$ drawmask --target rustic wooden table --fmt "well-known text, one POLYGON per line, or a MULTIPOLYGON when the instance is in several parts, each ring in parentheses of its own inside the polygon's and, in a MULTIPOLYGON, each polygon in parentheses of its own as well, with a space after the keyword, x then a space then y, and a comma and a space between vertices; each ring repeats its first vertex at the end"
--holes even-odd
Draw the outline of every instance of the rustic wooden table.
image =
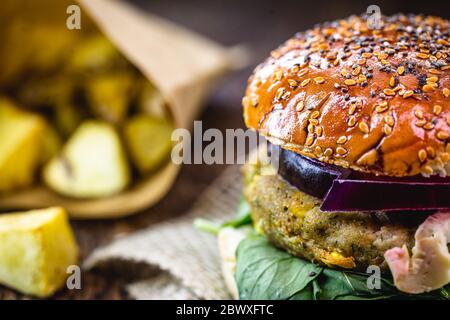
MULTIPOLYGON (((170 19, 226 45, 245 43, 250 46, 255 64, 268 54, 270 50, 299 30, 303 30, 317 23, 364 12, 371 1, 334 1, 330 0, 308 1, 290 0, 284 1, 240 0, 179 0, 157 1, 134 0, 132 2, 142 8, 170 19)), ((173 188, 165 198, 156 206, 130 218, 105 221, 72 221, 83 259, 96 247, 106 244, 115 236, 132 232, 141 229, 164 219, 184 214, 199 194, 225 167, 218 165, 186 165, 182 169, 173 188)), ((248 68, 225 79, 207 103, 205 111, 200 118, 205 129, 213 127, 219 129, 243 127, 240 108, 240 103, 246 80, 252 69, 248 68)), ((119 273, 87 272, 82 276, 82 290, 62 291, 55 295, 55 299, 122 299, 127 298, 122 285, 130 279, 119 273)), ((443 2, 428 2, 425 7, 422 1, 403 0, 377 1, 383 13, 408 12, 420 12, 448 17, 450 7, 442 8, 443 2)), ((26 299, 26 297, 6 288, 0 287, 0 299, 26 299)))

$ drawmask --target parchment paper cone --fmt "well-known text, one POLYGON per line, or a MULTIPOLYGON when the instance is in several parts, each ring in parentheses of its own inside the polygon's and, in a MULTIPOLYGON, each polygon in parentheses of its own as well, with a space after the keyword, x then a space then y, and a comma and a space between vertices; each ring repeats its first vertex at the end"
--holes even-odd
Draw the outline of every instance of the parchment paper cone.
MULTIPOLYGON (((78 0, 83 9, 82 14, 82 27, 86 12, 103 32, 117 47, 160 91, 169 105, 177 127, 189 128, 200 110, 203 100, 217 80, 227 71, 243 65, 245 58, 236 53, 236 50, 231 50, 160 18, 144 13, 121 1, 105 0, 78 0)), ((126 216, 151 206, 163 197, 169 190, 179 170, 179 166, 170 162, 155 174, 134 184, 131 188, 117 195, 105 199, 87 200, 70 199, 58 195, 41 185, 24 191, 14 193, 0 198, 0 210, 18 209, 27 209, 57 205, 65 207, 73 218, 87 219, 110 218, 126 216)))

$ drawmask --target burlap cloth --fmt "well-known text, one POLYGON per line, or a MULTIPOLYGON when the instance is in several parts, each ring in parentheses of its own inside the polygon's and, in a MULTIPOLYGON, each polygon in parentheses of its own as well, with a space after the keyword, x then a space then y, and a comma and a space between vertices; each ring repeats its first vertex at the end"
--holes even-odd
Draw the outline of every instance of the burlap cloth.
POLYGON ((181 217, 164 222, 124 237, 116 239, 110 244, 95 250, 86 260, 84 264, 84 269, 101 268, 119 268, 123 274, 140 272, 144 269, 152 270, 147 279, 128 284, 125 289, 133 299, 230 299, 230 295, 226 289, 222 277, 216 238, 212 235, 203 233, 193 227, 193 220, 200 217, 220 222, 235 215, 242 189, 242 184, 239 166, 235 165, 227 168, 224 172, 198 199, 190 211, 181 217))

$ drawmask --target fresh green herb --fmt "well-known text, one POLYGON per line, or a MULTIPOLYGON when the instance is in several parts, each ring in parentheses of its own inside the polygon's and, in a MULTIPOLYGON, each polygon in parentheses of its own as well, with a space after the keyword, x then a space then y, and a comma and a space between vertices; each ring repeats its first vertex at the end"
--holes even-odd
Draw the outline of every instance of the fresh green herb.
POLYGON ((258 299, 271 300, 275 299, 288 300, 294 299, 309 300, 355 300, 378 299, 449 299, 449 285, 439 290, 427 294, 417 295, 408 295, 397 290, 390 279, 381 278, 381 289, 369 289, 367 285, 368 274, 346 271, 329 269, 292 256, 285 252, 277 249, 270 244, 265 237, 253 234, 241 242, 237 250, 237 267, 235 276, 241 299, 258 299))
POLYGON ((235 219, 228 221, 222 224, 222 227, 229 227, 238 228, 242 226, 247 225, 252 223, 251 214, 250 208, 248 204, 245 200, 241 200, 239 206, 237 215, 235 219))
POLYGON ((220 224, 215 223, 208 220, 199 218, 194 220, 194 227, 202 231, 213 234, 213 235, 217 235, 220 229, 227 227, 239 228, 240 227, 251 224, 252 222, 249 205, 243 198, 240 202, 236 218, 233 219, 220 224))
POLYGON ((217 224, 208 220, 200 218, 196 218, 193 223, 195 228, 204 232, 209 233, 215 235, 217 235, 221 228, 221 224, 217 224))

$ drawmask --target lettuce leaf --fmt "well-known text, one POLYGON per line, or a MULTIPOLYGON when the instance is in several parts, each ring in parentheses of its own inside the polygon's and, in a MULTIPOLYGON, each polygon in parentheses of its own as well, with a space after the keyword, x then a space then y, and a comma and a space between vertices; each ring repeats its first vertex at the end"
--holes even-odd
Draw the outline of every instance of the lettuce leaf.
POLYGON ((326 268, 292 256, 287 253, 272 246, 265 237, 254 234, 251 234, 239 244, 237 251, 237 264, 235 277, 241 299, 276 300, 356 300, 379 299, 431 299, 450 300, 449 292, 450 286, 426 294, 416 295, 408 295, 397 290, 389 278, 381 278, 381 289, 368 289, 367 284, 368 274, 326 268))

